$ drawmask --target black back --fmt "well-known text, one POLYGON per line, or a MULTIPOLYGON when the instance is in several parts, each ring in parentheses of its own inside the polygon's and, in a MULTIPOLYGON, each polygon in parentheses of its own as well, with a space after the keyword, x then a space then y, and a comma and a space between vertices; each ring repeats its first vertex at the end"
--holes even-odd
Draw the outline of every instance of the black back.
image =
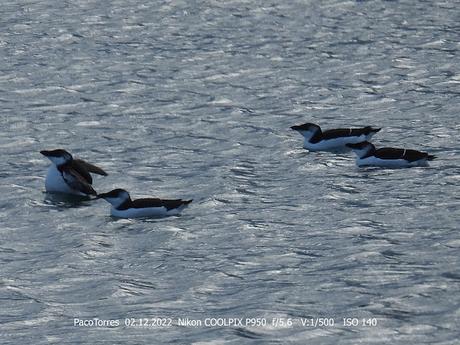
POLYGON ((316 143, 325 140, 333 139, 341 137, 351 137, 355 136, 358 137, 361 135, 368 135, 373 132, 377 132, 381 129, 374 129, 369 126, 361 128, 343 128, 327 130, 323 132, 318 132, 311 138, 310 143, 316 143))
POLYGON ((160 207, 164 207, 168 210, 174 209, 179 207, 183 205, 186 205, 192 202, 192 200, 181 200, 183 199, 166 200, 155 198, 142 198, 135 200, 127 200, 121 205, 116 209, 121 210, 125 210, 131 208, 139 208, 160 207))
POLYGON ((423 159, 430 159, 428 153, 422 152, 415 150, 408 149, 390 148, 380 148, 375 151, 373 155, 378 158, 383 159, 403 159, 412 162, 417 161, 423 159))

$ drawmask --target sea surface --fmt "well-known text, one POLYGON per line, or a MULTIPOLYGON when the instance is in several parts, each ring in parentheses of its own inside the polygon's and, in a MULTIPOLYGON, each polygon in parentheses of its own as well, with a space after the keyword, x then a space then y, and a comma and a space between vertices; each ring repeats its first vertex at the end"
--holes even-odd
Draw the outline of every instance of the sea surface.
POLYGON ((133 0, 101 1, 3 0, 0 10, 0 344, 186 344, 203 345, 276 344, 459 344, 460 332, 460 116, 460 7, 458 1, 271 1, 147 1, 133 0), (106 170, 110 176, 94 178, 94 188, 101 193, 122 186, 135 197, 193 198, 193 203, 179 216, 157 219, 123 220, 109 217, 109 204, 103 200, 80 201, 45 194, 44 180, 49 162, 39 150, 61 148, 106 170), (313 153, 303 149, 301 136, 289 127, 311 121, 326 129, 369 125, 383 128, 374 138, 375 145, 419 149, 438 156, 427 168, 395 169, 356 168, 354 154, 313 153), (234 317, 243 322, 218 326, 205 322, 230 322, 234 317))

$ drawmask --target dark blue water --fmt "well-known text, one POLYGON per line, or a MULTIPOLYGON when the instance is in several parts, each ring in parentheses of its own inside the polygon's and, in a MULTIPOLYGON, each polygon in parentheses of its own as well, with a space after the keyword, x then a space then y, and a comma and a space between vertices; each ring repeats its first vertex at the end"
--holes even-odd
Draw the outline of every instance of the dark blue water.
POLYGON ((1 176, 0 193, 0 344, 9 344, 311 344, 458 344, 460 307, 459 210, 460 157, 458 104, 460 99, 459 28, 460 9, 457 2, 395 1, 118 1, 105 2, 5 1, 1 4, 0 57, 1 176), (60 147, 104 168, 110 176, 95 179, 94 186, 99 192, 122 186, 136 197, 193 198, 194 202, 178 217, 147 220, 119 220, 109 217, 109 204, 103 201, 68 202, 44 194, 44 179, 49 162, 38 151, 60 147), (384 128, 373 138, 376 146, 395 146, 425 150, 439 157, 429 167, 393 170, 356 168, 353 154, 309 153, 302 149, 302 138, 288 127, 305 122, 315 122, 326 128, 368 125, 384 128), (234 317, 244 321, 223 327, 204 324, 209 319, 228 321, 234 317), (88 326, 96 317, 103 326, 88 326), (190 324, 178 325, 188 317, 190 324))

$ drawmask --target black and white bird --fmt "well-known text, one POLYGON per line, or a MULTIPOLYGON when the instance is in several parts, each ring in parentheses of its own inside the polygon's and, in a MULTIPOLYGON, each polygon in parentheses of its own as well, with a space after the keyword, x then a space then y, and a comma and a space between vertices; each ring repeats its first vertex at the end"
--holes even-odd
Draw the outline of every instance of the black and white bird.
POLYGON ((90 173, 93 173, 105 176, 108 175, 104 170, 81 159, 74 159, 70 153, 62 149, 57 149, 53 150, 43 150, 39 152, 48 158, 53 163, 48 169, 45 184, 45 188, 47 192, 62 193, 83 196, 98 195, 92 186, 92 178, 90 173))
POLYGON ((103 198, 111 204, 111 215, 116 217, 123 218, 150 217, 159 217, 179 214, 186 206, 192 202, 192 200, 183 200, 181 199, 169 200, 154 198, 146 198, 131 200, 129 193, 123 189, 115 189, 107 193, 98 194, 98 198, 103 198))
POLYGON ((374 145, 366 141, 354 144, 347 144, 347 146, 353 150, 357 156, 356 163, 359 166, 374 166, 396 168, 403 167, 428 166, 428 162, 436 158, 436 157, 425 152, 410 149, 383 147, 385 148, 376 149, 374 145))
POLYGON ((381 130, 381 128, 373 128, 369 126, 358 128, 340 128, 327 130, 323 132, 318 125, 311 123, 307 123, 300 125, 292 126, 291 129, 299 132, 304 138, 303 147, 311 151, 326 151, 343 152, 350 151, 350 149, 346 147, 346 144, 353 143, 358 143, 364 141, 370 140, 372 136, 381 130))

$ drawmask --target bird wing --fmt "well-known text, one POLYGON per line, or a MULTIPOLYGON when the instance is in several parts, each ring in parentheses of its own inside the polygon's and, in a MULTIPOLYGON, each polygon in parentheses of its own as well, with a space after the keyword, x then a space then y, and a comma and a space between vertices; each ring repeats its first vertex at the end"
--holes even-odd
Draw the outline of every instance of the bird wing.
POLYGON ((415 150, 407 149, 409 150, 405 150, 404 159, 405 159, 410 162, 417 161, 423 159, 428 159, 428 153, 423 152, 415 150))
POLYGON ((351 137, 356 136, 358 137, 362 135, 367 135, 372 132, 377 132, 381 129, 373 129, 372 127, 368 126, 367 127, 357 128, 342 128, 327 130, 322 133, 322 138, 327 140, 328 139, 332 139, 340 137, 351 137))
POLYGON ((132 201, 130 207, 137 208, 160 207, 164 207, 168 210, 169 210, 180 207, 181 205, 185 205, 191 202, 191 200, 184 200, 180 199, 170 200, 166 200, 155 198, 141 198, 143 199, 139 199, 132 201))
POLYGON ((104 176, 108 175, 104 170, 96 166, 81 159, 74 159, 73 162, 73 167, 78 171, 83 170, 87 173, 89 172, 104 176))
POLYGON ((375 151, 374 156, 381 159, 393 160, 394 159, 405 159, 405 151, 408 151, 407 150, 396 148, 380 148, 375 151))
POLYGON ((82 177, 85 179, 88 184, 92 184, 93 180, 92 181, 92 177, 89 172, 86 168, 84 164, 85 162, 81 160, 72 160, 71 164, 71 168, 75 171, 82 177))
POLYGON ((93 188, 89 182, 77 171, 71 167, 66 167, 61 171, 63 178, 68 185, 75 190, 88 195, 97 195, 96 191, 93 188))
POLYGON ((337 129, 333 129, 324 131, 322 134, 322 139, 326 140, 331 139, 339 138, 340 137, 359 136, 361 134, 358 134, 356 130, 351 129, 347 128, 348 129, 343 128, 339 128, 337 129))

